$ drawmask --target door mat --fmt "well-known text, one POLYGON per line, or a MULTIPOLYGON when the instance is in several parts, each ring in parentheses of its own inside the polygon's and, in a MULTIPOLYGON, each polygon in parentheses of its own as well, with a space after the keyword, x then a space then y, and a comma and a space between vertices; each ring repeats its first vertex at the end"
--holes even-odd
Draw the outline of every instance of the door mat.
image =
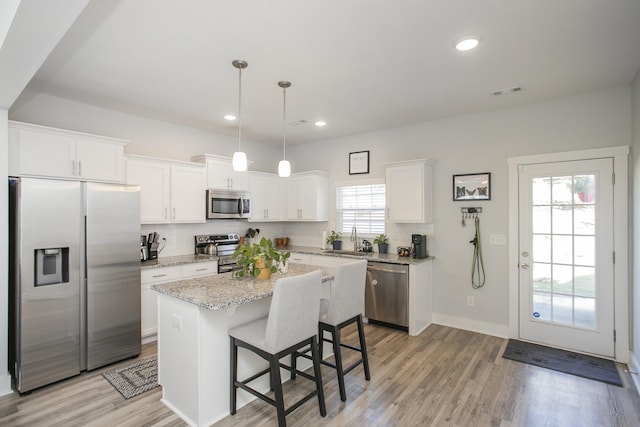
POLYGON ((508 359, 554 370, 622 387, 623 385, 615 365, 613 361, 563 350, 510 339, 502 357, 508 359))
POLYGON ((111 371, 105 372, 101 375, 126 399, 129 399, 158 386, 157 375, 157 358, 156 356, 139 360, 126 366, 111 371))

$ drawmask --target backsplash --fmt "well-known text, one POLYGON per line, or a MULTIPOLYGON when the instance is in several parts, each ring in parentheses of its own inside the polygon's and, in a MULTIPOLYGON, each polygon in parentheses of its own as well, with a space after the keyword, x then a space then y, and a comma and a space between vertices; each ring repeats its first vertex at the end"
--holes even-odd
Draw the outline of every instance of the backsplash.
POLYGON ((260 229, 260 237, 266 237, 271 239, 284 236, 284 223, 258 223, 245 221, 233 220, 228 221, 222 220, 215 220, 200 224, 143 224, 141 227, 141 234, 148 234, 154 231, 160 234, 160 243, 159 248, 164 247, 158 257, 163 257, 190 254, 194 252, 194 236, 201 234, 213 234, 236 233, 243 237, 249 228, 260 229), (166 238, 166 242, 161 239, 166 238))

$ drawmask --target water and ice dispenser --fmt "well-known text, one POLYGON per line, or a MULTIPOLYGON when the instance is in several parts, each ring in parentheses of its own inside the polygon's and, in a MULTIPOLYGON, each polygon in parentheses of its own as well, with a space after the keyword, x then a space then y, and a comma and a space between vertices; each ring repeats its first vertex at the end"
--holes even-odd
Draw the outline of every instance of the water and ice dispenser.
POLYGON ((51 248, 35 249, 35 287, 69 282, 69 247, 63 248, 51 248))

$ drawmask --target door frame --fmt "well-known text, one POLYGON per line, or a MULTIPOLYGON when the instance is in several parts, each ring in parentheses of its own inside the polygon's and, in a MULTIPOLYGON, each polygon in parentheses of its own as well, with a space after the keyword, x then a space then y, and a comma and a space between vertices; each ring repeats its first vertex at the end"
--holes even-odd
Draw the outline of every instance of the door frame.
POLYGON ((629 316, 629 249, 628 234, 629 230, 628 193, 629 184, 628 179, 629 146, 612 147, 514 157, 508 158, 509 251, 509 338, 519 339, 519 220, 518 186, 520 165, 604 158, 612 158, 615 177, 613 200, 613 244, 615 253, 614 276, 614 325, 616 332, 616 340, 614 345, 615 361, 628 364, 630 355, 629 316))

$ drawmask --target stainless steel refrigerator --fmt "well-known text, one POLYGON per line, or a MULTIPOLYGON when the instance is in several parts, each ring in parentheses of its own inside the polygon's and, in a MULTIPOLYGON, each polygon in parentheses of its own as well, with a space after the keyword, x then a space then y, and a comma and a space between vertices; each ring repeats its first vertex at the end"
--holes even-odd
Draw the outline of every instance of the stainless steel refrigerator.
POLYGON ((23 393, 53 382, 139 354, 141 346, 140 311, 141 307, 139 242, 140 236, 140 189, 136 186, 27 178, 9 178, 10 265, 9 270, 9 366, 15 389, 23 393))

